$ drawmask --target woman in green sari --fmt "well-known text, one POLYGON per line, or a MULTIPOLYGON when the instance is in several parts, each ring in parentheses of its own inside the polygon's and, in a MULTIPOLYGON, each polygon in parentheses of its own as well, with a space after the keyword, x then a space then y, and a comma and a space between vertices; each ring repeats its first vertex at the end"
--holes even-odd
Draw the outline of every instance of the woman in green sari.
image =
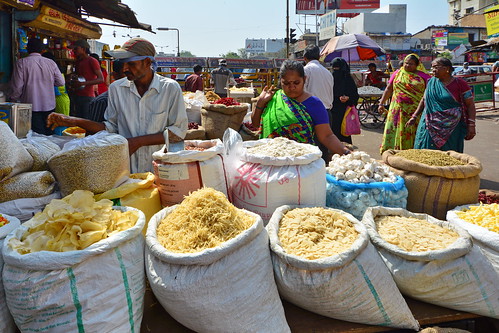
POLYGON ((304 91, 305 77, 303 65, 299 61, 286 60, 280 68, 280 84, 282 88, 274 92, 274 86, 265 86, 259 97, 254 111, 251 116, 253 126, 261 129, 260 138, 284 137, 299 142, 317 145, 321 142, 331 153, 345 154, 350 152, 338 139, 333 133, 329 124, 328 114, 323 104, 318 98, 304 91))
POLYGON ((416 123, 416 119, 423 111, 417 130, 414 149, 422 149, 452 150, 463 153, 464 148, 464 140, 470 140, 476 136, 475 123, 476 111, 472 91, 468 84, 463 79, 452 76, 453 68, 451 61, 445 58, 437 58, 432 63, 432 70, 435 77, 429 80, 426 92, 417 109, 407 123, 408 126, 412 126, 416 123))

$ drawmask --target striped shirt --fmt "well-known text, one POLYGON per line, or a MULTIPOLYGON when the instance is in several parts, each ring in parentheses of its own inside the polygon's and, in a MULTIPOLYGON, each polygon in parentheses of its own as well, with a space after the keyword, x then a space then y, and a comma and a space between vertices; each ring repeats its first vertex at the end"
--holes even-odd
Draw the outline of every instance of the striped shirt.
POLYGON ((108 91, 105 91, 105 92, 99 95, 90 102, 89 107, 89 119, 93 121, 99 122, 103 122, 104 120, 104 114, 108 104, 108 95, 109 95, 108 91))

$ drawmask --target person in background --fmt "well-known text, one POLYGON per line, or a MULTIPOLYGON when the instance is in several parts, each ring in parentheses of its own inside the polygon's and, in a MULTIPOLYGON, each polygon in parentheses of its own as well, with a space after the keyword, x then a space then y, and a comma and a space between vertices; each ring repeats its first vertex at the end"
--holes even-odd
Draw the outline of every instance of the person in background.
POLYGON ((418 56, 414 54, 410 54, 405 57, 403 67, 395 71, 390 78, 388 85, 381 98, 379 103, 378 112, 381 114, 388 112, 384 130, 383 138, 380 150, 381 153, 389 149, 401 150, 408 149, 412 149, 414 145, 414 139, 416 131, 415 127, 407 127, 406 124, 413 114, 422 98, 428 81, 431 77, 425 71, 424 67, 420 61, 418 56), (391 103, 388 111, 386 110, 384 105, 388 102, 391 97, 391 103))
MULTIPOLYGON (((106 109, 107 109, 109 93, 110 92, 106 91, 105 92, 96 97, 89 105, 89 120, 98 122, 102 122, 105 120, 104 115, 106 109)), ((125 75, 123 72, 123 62, 120 60, 116 60, 112 62, 112 69, 111 76, 114 82, 115 81, 119 80, 125 77, 125 75)))
POLYGON ((383 78, 387 78, 390 76, 378 70, 377 71, 377 67, 375 63, 371 63, 367 65, 369 70, 366 74, 365 85, 368 86, 374 86, 380 89, 382 89, 386 88, 386 84, 383 80, 383 78))
POLYGON ((64 86, 65 80, 56 64, 53 60, 40 56, 44 46, 42 40, 35 38, 30 38, 27 44, 28 56, 18 60, 14 66, 10 87, 11 89, 10 100, 14 102, 28 103, 32 105, 32 114, 31 129, 35 132, 42 134, 49 135, 53 134, 53 131, 45 127, 46 120, 50 113, 56 109, 55 86, 64 86))
MULTIPOLYGON (((67 86, 63 85, 58 87, 54 86, 55 97, 56 103, 55 112, 67 115, 69 115, 70 111, 70 99, 68 94, 67 93, 66 87, 67 86)), ((55 57, 53 53, 49 51, 42 53, 43 58, 44 57, 53 60, 55 63, 55 57)))
POLYGON ((463 79, 452 76, 453 68, 452 62, 446 58, 438 58, 432 61, 432 70, 434 77, 430 79, 424 96, 409 120, 407 122, 406 126, 415 126, 417 119, 421 114, 421 119, 418 126, 414 146, 415 149, 436 149, 444 151, 451 150, 463 153, 464 147, 464 140, 470 140, 474 138, 476 134, 476 112, 472 90, 468 84, 463 79))
POLYGON ((101 65, 99 56, 95 53, 91 53, 90 56, 97 60, 99 63, 100 67, 103 77, 104 82, 100 83, 97 86, 96 84, 97 89, 96 92, 96 96, 98 96, 108 90, 108 86, 107 81, 108 73, 106 69, 101 65))
POLYGON ((110 85, 109 90, 108 106, 104 115, 105 120, 101 123, 75 117, 70 117, 54 113, 48 117, 47 126, 54 128, 58 126, 78 126, 92 133, 104 130, 124 136, 128 141, 132 173, 153 171, 152 154, 162 148, 164 143, 181 142, 187 132, 188 122, 181 87, 176 81, 162 76, 156 73, 157 64, 155 58, 156 51, 152 43, 143 38, 136 37, 129 40, 120 48, 115 50, 106 52, 108 56, 120 59, 124 64, 122 69, 127 78, 119 80, 110 85))
POLYGON ((219 67, 213 70, 211 73, 210 83, 214 86, 214 92, 222 98, 227 97, 227 92, 228 86, 235 86, 236 84, 233 74, 227 67, 227 63, 225 59, 219 59, 219 67))
POLYGON ((203 79, 201 75, 202 71, 202 66, 196 64, 193 68, 194 73, 188 76, 185 82, 184 89, 185 91, 194 92, 198 91, 203 91, 203 79))
POLYGON ((492 71, 495 72, 499 72, 499 60, 498 60, 495 62, 494 63, 492 67, 492 71))
POLYGON ((298 142, 316 145, 320 142, 332 152, 342 155, 350 152, 338 139, 332 132, 329 124, 328 113, 320 99, 306 92, 304 88, 306 80, 303 66, 299 61, 285 60, 280 69, 280 84, 283 90, 274 91, 274 86, 265 86, 257 101, 255 109, 251 116, 252 124, 255 128, 261 127, 260 138, 267 138, 284 137, 298 142))
POLYGON ((82 39, 77 41, 68 48, 73 48, 73 52, 76 58, 75 67, 75 77, 72 78, 69 85, 69 89, 71 101, 71 115, 83 118, 88 119, 88 110, 90 102, 95 98, 94 84, 95 85, 105 82, 104 81, 99 62, 94 58, 89 56, 90 51, 89 50, 90 46, 86 40, 82 39))
MULTIPOLYGON (((304 54, 304 61, 306 65, 304 66, 305 76, 306 77, 304 89, 311 95, 320 99, 327 111, 329 119, 332 119, 332 110, 334 95, 334 78, 330 71, 328 70, 318 61, 320 56, 320 48, 315 45, 310 45, 306 47, 304 54)), ((330 154, 325 146, 319 143, 319 146, 327 163, 331 158, 330 154)))
POLYGON ((333 68, 334 86, 334 97, 331 123, 332 131, 340 141, 352 144, 352 140, 351 136, 343 136, 341 133, 341 125, 348 106, 356 106, 359 98, 358 89, 350 73, 350 68, 346 61, 342 58, 336 57, 331 63, 333 68))
POLYGON ((469 63, 468 62, 464 62, 463 64, 463 68, 460 70, 459 70, 457 74, 462 75, 468 75, 473 74, 473 72, 472 68, 469 67, 469 63))

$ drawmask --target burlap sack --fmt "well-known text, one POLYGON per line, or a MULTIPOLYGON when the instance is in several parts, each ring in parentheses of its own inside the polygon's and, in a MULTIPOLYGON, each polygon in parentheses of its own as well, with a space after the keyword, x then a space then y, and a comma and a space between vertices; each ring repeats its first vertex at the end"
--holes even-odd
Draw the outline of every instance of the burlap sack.
POLYGON ((220 104, 206 104, 202 110, 201 108, 201 123, 205 130, 207 139, 222 139, 225 131, 229 127, 237 131, 238 131, 247 112, 248 107, 244 105, 227 106, 220 104))
POLYGON ((457 206, 462 205, 469 204, 477 202, 480 182, 479 174, 482 170, 482 166, 479 160, 472 156, 452 151, 443 152, 450 156, 458 159, 465 163, 465 165, 450 166, 442 167, 432 166, 410 160, 394 155, 399 151, 395 150, 386 150, 382 156, 383 162, 393 168, 395 172, 403 177, 408 190, 407 209, 412 212, 425 213, 433 216, 439 219, 445 219, 447 211, 457 206))
POLYGON ((198 129, 192 129, 188 130, 184 139, 185 140, 205 140, 206 136, 206 134, 205 130, 203 126, 198 126, 198 129))

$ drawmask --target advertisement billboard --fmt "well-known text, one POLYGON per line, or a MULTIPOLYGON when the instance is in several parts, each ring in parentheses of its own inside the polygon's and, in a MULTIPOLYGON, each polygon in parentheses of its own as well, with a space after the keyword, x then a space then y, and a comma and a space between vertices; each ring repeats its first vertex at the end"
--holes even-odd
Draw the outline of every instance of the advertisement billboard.
POLYGON ((362 12, 366 9, 372 10, 380 8, 380 0, 296 0, 296 14, 319 15, 325 14, 327 12, 333 10, 347 10, 352 13, 362 12))
POLYGON ((433 44, 438 47, 443 47, 448 45, 448 39, 447 41, 448 35, 448 31, 446 30, 434 30, 432 34, 433 44))
POLYGON ((333 10, 324 15, 320 16, 320 28, 319 39, 322 40, 329 39, 335 36, 336 36, 336 10, 333 10))
POLYGON ((265 39, 246 39, 245 46, 247 52, 252 53, 264 53, 265 51, 265 39))
POLYGON ((484 16, 485 16, 487 32, 488 37, 494 37, 499 35, 499 5, 497 6, 491 7, 490 9, 486 10, 484 16))

